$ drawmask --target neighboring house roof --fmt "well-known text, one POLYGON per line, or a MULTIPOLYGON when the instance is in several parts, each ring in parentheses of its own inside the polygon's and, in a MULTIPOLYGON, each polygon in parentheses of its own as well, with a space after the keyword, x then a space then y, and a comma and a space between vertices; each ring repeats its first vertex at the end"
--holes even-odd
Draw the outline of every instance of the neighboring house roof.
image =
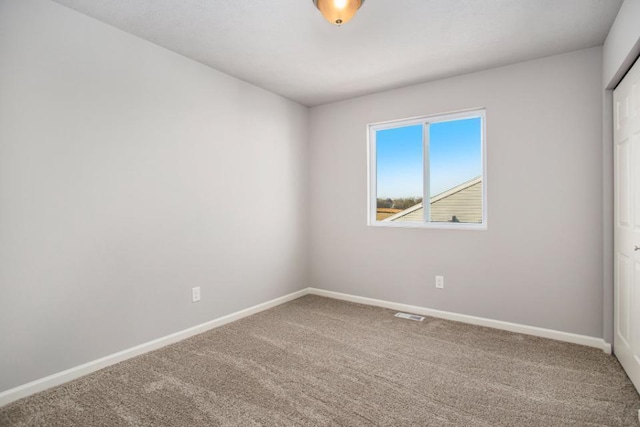
MULTIPOLYGON (((431 222, 447 222, 478 223, 482 223, 482 177, 480 176, 454 187, 431 198, 430 200, 431 222)), ((382 221, 413 222, 422 222, 424 213, 423 204, 419 203, 411 207, 385 219, 382 221)))

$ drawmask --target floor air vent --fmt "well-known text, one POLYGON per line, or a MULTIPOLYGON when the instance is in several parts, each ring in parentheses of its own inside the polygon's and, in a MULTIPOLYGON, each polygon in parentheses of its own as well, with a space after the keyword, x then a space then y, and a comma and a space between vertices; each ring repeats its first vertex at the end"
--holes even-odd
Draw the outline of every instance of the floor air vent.
POLYGON ((423 321, 424 319, 424 317, 416 315, 404 313, 403 313, 400 312, 395 314, 395 317, 412 320, 419 321, 423 321))

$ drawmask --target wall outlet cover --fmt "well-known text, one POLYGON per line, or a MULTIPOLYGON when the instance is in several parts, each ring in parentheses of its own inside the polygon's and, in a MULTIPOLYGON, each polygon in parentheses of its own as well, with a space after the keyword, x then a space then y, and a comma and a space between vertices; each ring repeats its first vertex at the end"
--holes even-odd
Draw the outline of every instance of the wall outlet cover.
POLYGON ((196 302, 200 301, 201 297, 200 287, 195 287, 193 288, 192 289, 192 302, 196 302))

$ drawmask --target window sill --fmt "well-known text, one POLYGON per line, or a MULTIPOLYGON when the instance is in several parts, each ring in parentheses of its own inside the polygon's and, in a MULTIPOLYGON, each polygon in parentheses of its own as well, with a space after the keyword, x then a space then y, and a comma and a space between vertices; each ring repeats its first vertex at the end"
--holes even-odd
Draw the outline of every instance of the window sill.
POLYGON ((488 228, 486 222, 481 224, 461 223, 453 224, 455 223, 419 223, 403 222, 405 223, 397 222, 388 222, 377 221, 373 222, 369 222, 367 225, 371 227, 392 228, 403 228, 426 229, 462 230, 486 231, 488 228))

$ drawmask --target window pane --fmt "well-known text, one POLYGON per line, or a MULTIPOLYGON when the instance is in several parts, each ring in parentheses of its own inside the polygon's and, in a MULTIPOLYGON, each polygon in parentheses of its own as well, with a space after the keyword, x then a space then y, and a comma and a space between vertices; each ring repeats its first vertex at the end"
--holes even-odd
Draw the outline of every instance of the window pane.
POLYGON ((466 119, 434 123, 429 126, 430 199, 430 222, 482 223, 482 125, 481 118, 470 118, 466 119))
POLYGON ((396 221, 423 222, 421 205, 423 190, 423 125, 415 125, 376 131, 377 212, 376 210, 376 221, 396 221), (412 208, 416 215, 399 214, 412 208))

